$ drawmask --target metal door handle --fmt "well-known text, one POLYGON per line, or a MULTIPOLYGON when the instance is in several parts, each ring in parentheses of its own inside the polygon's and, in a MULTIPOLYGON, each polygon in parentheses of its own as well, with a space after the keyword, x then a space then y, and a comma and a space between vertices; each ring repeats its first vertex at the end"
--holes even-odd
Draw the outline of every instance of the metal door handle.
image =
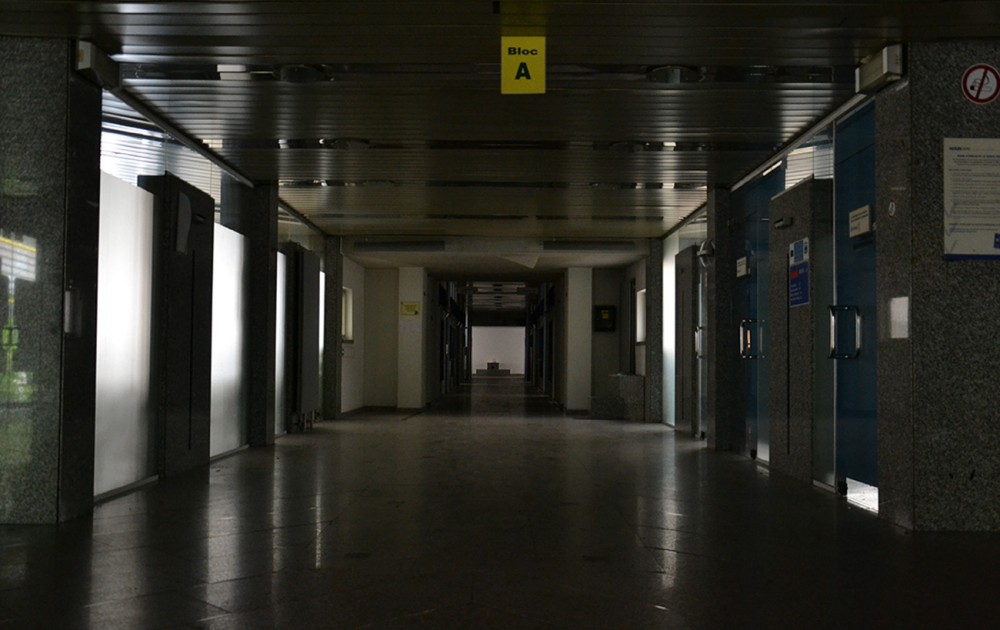
POLYGON ((696 359, 703 359, 704 355, 702 343, 703 343, 703 334, 704 326, 696 326, 694 334, 695 352, 696 359))
POLYGON ((829 306, 830 336, 829 357, 835 359, 856 359, 860 355, 862 347, 862 316, 858 306, 831 305, 829 306), (837 339, 837 329, 838 313, 853 313, 855 321, 854 348, 852 352, 846 353, 838 352, 837 339))
POLYGON ((744 359, 757 359, 762 357, 759 351, 755 351, 753 340, 753 334, 750 327, 752 325, 756 327, 757 338, 758 342, 757 346, 759 347, 759 342, 761 335, 760 327, 761 321, 754 319, 745 319, 740 321, 740 356, 744 359))

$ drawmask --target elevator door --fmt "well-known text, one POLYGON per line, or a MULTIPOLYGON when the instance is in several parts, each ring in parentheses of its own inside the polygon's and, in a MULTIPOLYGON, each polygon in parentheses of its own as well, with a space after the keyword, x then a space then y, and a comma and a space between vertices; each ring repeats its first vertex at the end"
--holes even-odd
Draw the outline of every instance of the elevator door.
POLYGON ((835 204, 836 291, 835 306, 831 311, 831 332, 836 375, 836 478, 840 482, 847 478, 877 487, 876 354, 876 239, 874 230, 851 236, 851 220, 853 212, 856 233, 860 222, 863 230, 866 206, 871 220, 875 215, 875 131, 874 106, 868 106, 838 125, 836 139, 835 204))
POLYGON ((737 200, 737 211, 743 216, 743 254, 747 259, 748 274, 738 280, 742 301, 739 347, 744 366, 745 422, 747 434, 747 448, 761 460, 769 461, 768 378, 766 347, 761 344, 768 311, 768 206, 770 199, 784 190, 784 167, 780 167, 742 190, 737 200))

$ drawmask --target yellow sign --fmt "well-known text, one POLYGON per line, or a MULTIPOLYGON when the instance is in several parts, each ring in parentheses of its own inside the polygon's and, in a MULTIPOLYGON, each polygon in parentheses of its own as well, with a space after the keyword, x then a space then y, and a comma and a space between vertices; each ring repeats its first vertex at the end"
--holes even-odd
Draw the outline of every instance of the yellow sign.
POLYGON ((409 317, 418 316, 420 313, 420 302, 400 302, 400 315, 409 317))
POLYGON ((529 37, 501 37, 501 94, 544 94, 546 90, 546 38, 539 36, 529 37))

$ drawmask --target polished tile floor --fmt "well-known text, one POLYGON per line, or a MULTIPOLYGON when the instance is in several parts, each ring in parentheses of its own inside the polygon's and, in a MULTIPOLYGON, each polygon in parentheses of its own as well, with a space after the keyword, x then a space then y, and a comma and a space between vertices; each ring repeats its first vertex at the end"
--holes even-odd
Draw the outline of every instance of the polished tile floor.
POLYGON ((99 505, 92 518, 56 527, 0 527, 0 627, 189 628, 427 627, 442 628, 690 628, 995 627, 1000 617, 1000 536, 988 534, 911 535, 825 492, 768 473, 746 458, 712 452, 665 427, 568 418, 514 379, 488 379, 420 415, 365 415, 317 426, 311 433, 283 437, 273 449, 248 449, 197 472, 161 482, 99 505))

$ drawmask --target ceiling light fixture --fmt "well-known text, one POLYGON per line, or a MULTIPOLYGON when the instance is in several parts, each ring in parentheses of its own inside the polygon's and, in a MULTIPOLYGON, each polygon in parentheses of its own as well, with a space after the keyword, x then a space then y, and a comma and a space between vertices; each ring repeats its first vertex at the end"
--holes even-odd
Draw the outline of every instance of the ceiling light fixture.
POLYGON ((761 175, 762 177, 768 175, 781 167, 783 162, 782 160, 779 160, 771 166, 764 170, 761 175))

